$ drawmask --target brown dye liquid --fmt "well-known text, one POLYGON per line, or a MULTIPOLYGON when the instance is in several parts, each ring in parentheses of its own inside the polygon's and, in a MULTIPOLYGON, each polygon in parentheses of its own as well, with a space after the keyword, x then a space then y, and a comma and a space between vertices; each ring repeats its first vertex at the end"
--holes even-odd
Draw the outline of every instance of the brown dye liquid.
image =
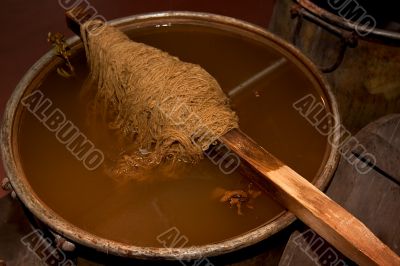
MULTIPOLYGON (((156 237, 173 226, 189 239, 188 246, 206 244, 229 239, 261 226, 282 213, 283 209, 265 194, 254 200, 254 209, 243 208, 245 215, 239 216, 235 208, 230 208, 212 196, 216 187, 232 190, 246 188, 248 181, 237 173, 225 175, 206 158, 197 166, 181 165, 175 171, 174 178, 161 178, 165 174, 157 169, 145 174, 154 178, 147 182, 132 181, 119 183, 105 174, 104 169, 89 171, 58 141, 53 133, 48 131, 32 114, 25 112, 20 125, 19 144, 23 167, 29 181, 37 195, 45 204, 65 219, 78 227, 101 237, 139 246, 161 246, 156 237)), ((305 177, 312 181, 325 159, 328 142, 291 107, 294 102, 310 92, 319 98, 311 83, 300 70, 291 63, 287 63, 233 99, 233 108, 239 113, 241 129, 263 146, 305 177)), ((160 48, 186 61, 200 64, 214 76, 227 92, 281 57, 265 45, 214 29, 197 26, 175 26, 140 29, 130 36, 136 40, 160 48)), ((94 142, 96 147, 106 151, 115 149, 113 138, 104 140, 104 129, 87 122, 84 106, 79 100, 79 91, 87 74, 83 51, 74 58, 73 63, 77 69, 77 77, 67 80, 53 72, 40 84, 40 89, 53 103, 54 108, 60 108, 72 122, 94 142)))

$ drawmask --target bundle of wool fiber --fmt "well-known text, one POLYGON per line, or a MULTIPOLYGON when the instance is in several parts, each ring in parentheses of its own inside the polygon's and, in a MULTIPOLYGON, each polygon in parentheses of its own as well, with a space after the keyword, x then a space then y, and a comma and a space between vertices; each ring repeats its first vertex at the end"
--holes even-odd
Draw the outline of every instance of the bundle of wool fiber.
POLYGON ((90 34, 86 24, 81 27, 83 40, 90 69, 89 82, 95 89, 92 100, 93 110, 104 118, 110 127, 134 145, 136 152, 122 155, 122 159, 132 167, 145 168, 153 167, 165 161, 181 161, 195 163, 203 157, 203 152, 217 139, 232 129, 238 127, 238 117, 230 107, 229 100, 215 79, 199 65, 183 62, 165 52, 145 44, 132 41, 121 31, 107 24, 98 34, 90 34))

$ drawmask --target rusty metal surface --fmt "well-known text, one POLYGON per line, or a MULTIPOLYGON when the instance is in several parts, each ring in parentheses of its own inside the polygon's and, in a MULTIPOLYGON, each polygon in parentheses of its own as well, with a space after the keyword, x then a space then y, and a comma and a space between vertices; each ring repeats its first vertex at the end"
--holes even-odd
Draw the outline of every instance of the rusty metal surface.
POLYGON ((356 32, 359 38, 371 41, 381 42, 386 44, 395 45, 400 45, 400 33, 377 28, 373 29, 366 29, 362 27, 358 27, 357 23, 351 21, 336 15, 316 5, 309 0, 296 0, 301 6, 313 14, 326 21, 332 24, 344 29, 352 32, 356 32))
MULTIPOLYGON (((387 114, 400 112, 400 81, 398 73, 400 72, 400 48, 392 45, 387 45, 381 42, 373 42, 359 38, 357 48, 346 49, 346 53, 340 66, 334 71, 325 75, 331 86, 337 100, 341 117, 344 125, 353 135, 369 123, 387 114)), ((299 41, 302 45, 301 50, 318 65, 329 65, 337 56, 338 47, 340 47, 340 39, 335 35, 319 25, 304 19, 299 41)), ((294 0, 281 0, 276 4, 269 28, 272 32, 291 42, 296 24, 296 20, 291 18, 290 13, 294 0)), ((310 1, 300 1, 304 4, 310 1)))
POLYGON ((290 11, 292 18, 296 18, 297 20, 295 28, 292 39, 292 43, 297 47, 301 49, 301 44, 299 44, 300 34, 301 36, 301 30, 303 23, 303 19, 311 20, 318 25, 324 28, 333 34, 337 36, 340 40, 340 47, 338 50, 338 54, 335 60, 330 65, 326 66, 319 66, 319 69, 324 73, 330 73, 337 69, 343 61, 347 47, 354 48, 358 45, 358 39, 357 35, 353 32, 346 31, 338 28, 332 25, 306 10, 299 5, 293 5, 290 11))
MULTIPOLYGON (((18 144, 15 137, 19 117, 21 110, 19 102, 23 94, 28 90, 32 90, 38 81, 37 77, 57 65, 54 52, 50 51, 45 55, 31 68, 18 85, 8 103, 3 122, 1 134, 2 151, 5 169, 14 190, 25 206, 40 220, 57 233, 71 241, 106 253, 120 256, 147 259, 165 259, 169 260, 195 258, 218 255, 234 251, 257 243, 284 228, 293 222, 295 218, 291 213, 287 212, 265 225, 243 235, 219 243, 193 247, 172 249, 168 248, 148 248, 128 245, 98 237, 76 227, 60 217, 36 197, 25 177, 18 154, 18 144)), ((340 123, 336 102, 328 85, 311 61, 305 57, 302 53, 289 44, 263 29, 249 23, 231 18, 204 13, 182 12, 164 12, 128 17, 111 22, 124 30, 140 24, 150 24, 168 20, 183 23, 192 22, 217 25, 230 30, 239 30, 251 33, 254 37, 268 40, 281 49, 300 64, 303 69, 318 83, 324 96, 328 101, 327 106, 331 109, 329 110, 335 117, 335 127, 340 123)), ((326 164, 321 168, 320 175, 315 181, 315 185, 320 189, 324 189, 331 178, 338 161, 337 145, 339 140, 339 131, 333 137, 333 145, 326 164)), ((77 37, 68 40, 73 52, 81 49, 81 45, 77 37)))

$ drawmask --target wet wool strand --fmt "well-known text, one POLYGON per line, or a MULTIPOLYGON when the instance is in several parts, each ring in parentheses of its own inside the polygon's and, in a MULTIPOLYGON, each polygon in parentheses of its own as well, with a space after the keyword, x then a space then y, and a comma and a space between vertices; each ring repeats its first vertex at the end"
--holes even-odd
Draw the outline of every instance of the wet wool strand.
POLYGON ((94 116, 101 116, 107 124, 109 128, 129 143, 133 148, 127 153, 122 155, 114 172, 115 175, 132 175, 135 170, 152 168, 162 163, 179 161, 195 163, 203 158, 203 151, 207 150, 212 143, 230 130, 238 127, 238 116, 231 110, 228 97, 224 93, 216 80, 205 70, 199 65, 183 62, 165 52, 145 44, 132 41, 124 33, 113 27, 106 24, 98 34, 91 34, 88 29, 89 24, 84 24, 81 32, 90 69, 90 73, 83 92, 92 95, 90 99, 90 109, 94 116))

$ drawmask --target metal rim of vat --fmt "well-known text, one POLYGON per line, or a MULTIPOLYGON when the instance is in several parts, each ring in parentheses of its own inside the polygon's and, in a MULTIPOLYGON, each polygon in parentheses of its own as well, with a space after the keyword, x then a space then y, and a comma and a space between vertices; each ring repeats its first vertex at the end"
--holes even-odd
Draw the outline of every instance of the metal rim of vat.
MULTIPOLYGON (((29 69, 17 86, 7 104, 6 110, 4 114, 1 132, 1 148, 5 170, 14 191, 22 202, 36 217, 53 231, 73 242, 109 254, 125 257, 129 257, 141 259, 164 259, 168 260, 193 259, 224 254, 258 243, 286 227, 295 220, 295 216, 286 210, 273 220, 261 226, 239 236, 216 243, 198 246, 191 246, 183 248, 165 248, 143 247, 129 245, 96 236, 76 227, 62 218, 49 208, 35 195, 26 178, 19 158, 17 139, 12 131, 17 130, 14 122, 18 119, 21 112, 20 101, 27 89, 34 87, 33 83, 44 76, 46 71, 55 67, 60 62, 53 51, 49 51, 29 69)), ((298 61, 317 83, 328 102, 329 111, 335 116, 334 129, 341 125, 336 101, 329 86, 314 64, 296 48, 260 27, 251 24, 243 21, 228 17, 206 13, 168 11, 141 15, 135 15, 111 21, 110 23, 122 29, 130 27, 136 27, 140 23, 150 25, 160 25, 156 22, 184 23, 188 22, 225 27, 248 33, 268 41, 279 47, 290 56, 298 61)), ((314 185, 322 190, 326 187, 332 176, 339 160, 338 146, 340 132, 336 130, 332 136, 330 152, 327 156, 326 164, 321 166, 318 178, 314 181, 314 185)), ((72 49, 82 48, 80 40, 76 36, 67 40, 72 49)))

